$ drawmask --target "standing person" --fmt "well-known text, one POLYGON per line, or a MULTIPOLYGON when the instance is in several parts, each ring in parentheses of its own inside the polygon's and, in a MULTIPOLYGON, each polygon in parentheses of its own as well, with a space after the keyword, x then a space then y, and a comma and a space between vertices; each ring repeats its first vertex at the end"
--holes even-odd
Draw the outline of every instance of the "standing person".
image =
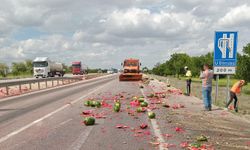
POLYGON ((232 87, 230 91, 230 98, 227 104, 226 103, 226 108, 227 110, 229 106, 232 102, 234 98, 234 108, 235 112, 238 112, 237 102, 238 102, 237 94, 240 94, 241 92, 242 87, 245 85, 245 80, 241 80, 237 82, 232 86, 232 87))
POLYGON ((192 74, 188 67, 186 65, 184 68, 186 72, 185 77, 186 75, 186 82, 187 96, 190 96, 191 90, 191 83, 192 79, 191 81, 192 75, 192 74))
POLYGON ((204 103, 205 109, 207 111, 211 111, 212 109, 212 101, 211 96, 212 88, 213 72, 213 71, 209 69, 209 65, 205 63, 203 67, 204 71, 202 71, 200 75, 200 79, 202 79, 202 95, 204 103))

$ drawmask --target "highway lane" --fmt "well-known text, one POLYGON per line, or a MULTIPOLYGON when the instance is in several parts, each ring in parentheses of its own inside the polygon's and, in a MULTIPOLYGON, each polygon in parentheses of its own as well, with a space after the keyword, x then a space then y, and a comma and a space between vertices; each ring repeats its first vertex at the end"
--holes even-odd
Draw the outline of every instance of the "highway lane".
MULTIPOLYGON (((131 97, 133 95, 142 95, 137 82, 119 82, 116 74, 95 79, 49 90, 42 91, 11 98, 0 102, 0 149, 23 149, 27 150, 32 149, 82 149, 86 150, 99 149, 150 149, 153 147, 149 147, 148 141, 152 136, 150 131, 143 137, 141 139, 134 136, 134 132, 117 129, 115 127, 116 124, 125 124, 131 127, 137 127, 140 123, 145 122, 150 125, 146 116, 141 116, 138 118, 132 116, 128 117, 128 113, 125 111, 126 105, 125 105, 131 97), (126 96, 127 101, 124 100, 123 111, 118 114, 114 113, 109 109, 105 110, 107 117, 106 119, 97 119, 96 125, 87 127, 82 124, 81 111, 91 109, 83 106, 83 100, 87 98, 96 97, 102 98, 106 96, 110 97, 111 104, 113 104, 111 99, 116 95, 121 94, 122 93, 126 96)), ((104 111, 103 109, 94 110, 100 113, 104 111)))
POLYGON ((80 82, 74 84, 61 87, 54 88, 49 90, 44 90, 40 91, 19 96, 3 99, 0 102, 0 137, 12 130, 30 122, 32 119, 37 118, 52 111, 58 107, 66 104, 90 92, 97 87, 109 82, 117 76, 104 76, 106 77, 95 78, 97 79, 88 80, 80 82))

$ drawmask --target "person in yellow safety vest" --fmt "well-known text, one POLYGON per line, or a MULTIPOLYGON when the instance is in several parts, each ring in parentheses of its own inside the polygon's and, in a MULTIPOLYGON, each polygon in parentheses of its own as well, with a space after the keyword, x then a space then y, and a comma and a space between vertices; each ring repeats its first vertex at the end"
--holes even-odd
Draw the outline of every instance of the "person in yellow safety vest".
POLYGON ((186 75, 186 82, 187 96, 190 96, 191 90, 191 85, 192 79, 191 81, 192 75, 192 74, 188 67, 186 65, 184 68, 186 72, 185 77, 186 75))
POLYGON ((234 108, 235 112, 238 112, 238 108, 237 103, 238 101, 237 94, 240 94, 241 92, 242 87, 245 85, 245 80, 241 80, 237 82, 232 86, 232 87, 230 91, 230 98, 226 105, 226 108, 227 110, 229 106, 232 102, 234 98, 234 108))

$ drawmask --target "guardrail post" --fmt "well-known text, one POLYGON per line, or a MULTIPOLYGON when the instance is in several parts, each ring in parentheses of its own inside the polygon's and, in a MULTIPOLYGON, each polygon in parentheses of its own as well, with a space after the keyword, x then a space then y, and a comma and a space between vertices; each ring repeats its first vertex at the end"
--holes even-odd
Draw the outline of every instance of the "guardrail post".
POLYGON ((52 80, 52 87, 54 87, 54 80, 52 80))
POLYGON ((19 84, 19 92, 21 93, 22 92, 21 88, 21 84, 19 84))
POLYGON ((6 87, 6 94, 9 95, 9 89, 7 84, 6 87))
POLYGON ((57 79, 57 87, 59 84, 59 79, 57 79))
POLYGON ((38 81, 38 88, 40 91, 40 81, 38 81))
POLYGON ((47 81, 46 79, 45 83, 46 89, 48 86, 47 81))
POLYGON ((31 84, 30 82, 29 84, 29 89, 31 90, 32 89, 31 84))

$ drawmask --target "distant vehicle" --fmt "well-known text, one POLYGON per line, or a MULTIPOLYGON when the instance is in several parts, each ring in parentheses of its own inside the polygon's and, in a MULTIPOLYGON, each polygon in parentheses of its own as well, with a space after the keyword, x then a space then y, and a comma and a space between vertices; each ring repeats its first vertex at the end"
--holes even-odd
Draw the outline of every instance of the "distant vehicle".
POLYGON ((118 70, 114 68, 110 68, 112 69, 107 70, 107 73, 111 74, 116 73, 118 73, 118 70))
POLYGON ((72 62, 72 74, 75 75, 80 75, 87 74, 86 68, 85 70, 83 67, 81 61, 75 61, 77 62, 72 62))
POLYGON ((137 81, 142 80, 142 75, 140 70, 141 62, 140 64, 139 59, 135 59, 131 58, 130 59, 126 59, 125 58, 124 63, 120 64, 123 66, 123 70, 119 77, 119 80, 122 81, 134 81, 132 80, 137 81))
POLYGON ((108 70, 107 73, 109 74, 113 74, 115 72, 112 70, 108 70))
POLYGON ((55 62, 51 61, 48 57, 38 57, 33 60, 33 76, 37 78, 42 77, 42 78, 53 77, 56 75, 60 76, 64 76, 65 72, 63 68, 63 67, 62 63, 55 62))
POLYGON ((100 69, 96 72, 98 73, 102 73, 104 72, 100 69))

